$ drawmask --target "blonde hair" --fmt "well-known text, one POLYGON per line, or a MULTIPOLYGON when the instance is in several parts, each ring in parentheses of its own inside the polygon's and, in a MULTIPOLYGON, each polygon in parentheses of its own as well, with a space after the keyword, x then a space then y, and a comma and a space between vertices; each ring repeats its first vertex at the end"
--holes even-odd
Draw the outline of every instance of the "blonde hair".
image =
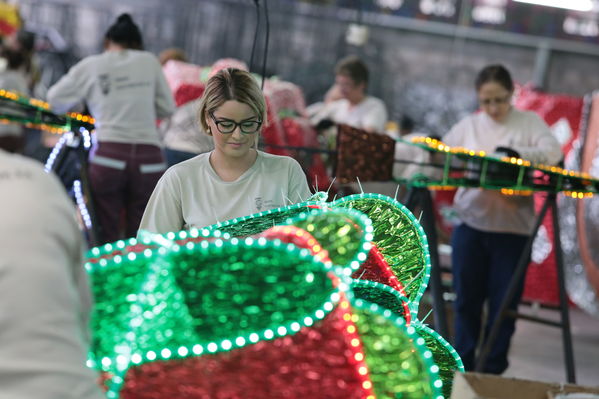
POLYGON ((226 102, 232 100, 247 104, 265 124, 267 120, 266 107, 266 102, 263 94, 257 82, 250 73, 239 69, 231 68, 227 68, 219 71, 209 79, 202 97, 200 101, 197 117, 204 131, 209 133, 209 127, 207 121, 208 115, 226 102))

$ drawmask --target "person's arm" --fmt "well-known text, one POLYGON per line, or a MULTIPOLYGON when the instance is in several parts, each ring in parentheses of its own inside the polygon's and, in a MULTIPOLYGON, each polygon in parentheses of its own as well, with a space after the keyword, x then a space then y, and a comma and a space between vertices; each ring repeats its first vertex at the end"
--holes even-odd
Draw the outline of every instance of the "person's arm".
POLYGON ((156 84, 155 103, 156 115, 158 119, 161 119, 169 116, 174 113, 176 108, 172 93, 168 84, 158 60, 153 59, 156 70, 156 84))
POLYGON ((451 147, 464 146, 465 136, 465 132, 470 128, 472 130, 473 126, 467 127, 469 118, 466 117, 454 125, 441 139, 442 142, 451 147))
POLYGON ((339 105, 337 100, 333 102, 326 103, 315 113, 310 117, 310 122, 313 126, 317 126, 321 122, 327 120, 332 120, 335 113, 339 105))
POLYGON ((86 94, 85 88, 86 86, 86 76, 85 63, 81 62, 71 68, 68 73, 64 76, 48 90, 47 99, 53 110, 58 113, 65 113, 71 109, 85 98, 86 94))
POLYGON ((178 197, 178 191, 176 191, 172 180, 175 176, 174 173, 167 171, 157 184, 145 209, 139 228, 138 238, 142 230, 160 234, 174 231, 178 231, 182 229, 185 223, 182 214, 181 205, 181 201, 178 197))
POLYGON ((365 118, 363 124, 363 130, 372 133, 385 133, 385 126, 387 122, 388 118, 388 114, 385 105, 381 102, 376 104, 365 118))
POLYGON ((298 162, 293 159, 289 159, 291 163, 289 169, 289 191, 286 196, 294 203, 304 202, 305 201, 312 196, 312 194, 309 188, 307 181, 306 176, 298 162))
POLYGON ((525 159, 534 163, 540 163, 553 165, 558 163, 563 157, 560 144, 553 135, 549 127, 538 115, 534 114, 531 119, 528 129, 532 137, 530 142, 531 146, 519 146, 515 145, 511 147, 519 154, 521 158, 525 159))

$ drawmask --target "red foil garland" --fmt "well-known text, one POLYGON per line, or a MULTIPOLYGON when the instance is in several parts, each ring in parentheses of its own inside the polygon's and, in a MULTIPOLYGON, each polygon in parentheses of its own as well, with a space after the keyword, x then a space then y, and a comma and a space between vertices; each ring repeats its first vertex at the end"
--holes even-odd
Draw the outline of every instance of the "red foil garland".
POLYGON ((322 320, 310 328, 304 328, 294 335, 258 343, 226 352, 203 356, 148 363, 133 367, 127 373, 121 395, 125 399, 162 399, 167 398, 190 399, 226 399, 303 398, 357 399, 367 397, 371 392, 361 387, 365 377, 359 374, 354 354, 356 350, 350 343, 351 336, 347 331, 352 322, 344 320, 344 310, 339 306, 322 320))

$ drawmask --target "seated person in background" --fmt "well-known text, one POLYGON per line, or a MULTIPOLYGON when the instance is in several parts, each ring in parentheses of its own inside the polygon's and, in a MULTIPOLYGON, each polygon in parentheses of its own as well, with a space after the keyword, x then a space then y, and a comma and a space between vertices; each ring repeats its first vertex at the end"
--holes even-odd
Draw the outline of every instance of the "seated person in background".
POLYGON ((197 116, 204 130, 213 139, 215 149, 169 168, 157 184, 144 213, 140 229, 157 233, 163 233, 194 227, 200 228, 219 222, 307 200, 311 195, 306 178, 299 164, 292 158, 264 153, 256 149, 260 132, 266 119, 266 102, 260 87, 250 73, 235 68, 226 68, 218 72, 208 80, 205 91, 201 99, 197 116))
POLYGON ((199 104, 199 98, 178 107, 173 115, 163 120, 159 127, 159 132, 163 137, 165 148, 165 155, 169 167, 203 153, 209 152, 214 149, 214 145, 210 137, 204 133, 200 125, 197 121, 196 114, 199 104))
MULTIPOLYGON (((169 117, 162 120, 159 127, 159 132, 163 139, 166 160, 169 167, 203 153, 211 151, 214 147, 211 138, 202 131, 201 127, 196 118, 196 114, 199 104, 199 99, 195 99, 177 107, 174 113, 169 117)), ((163 67, 169 60, 186 62, 187 58, 183 50, 175 48, 170 48, 160 52, 159 59, 163 67)))
POLYGON ((185 52, 181 49, 177 48, 168 48, 164 50, 159 54, 159 60, 161 65, 166 64, 169 60, 173 60, 185 62, 188 62, 185 52))
POLYGON ((55 399, 59 398, 100 399, 105 397, 95 382, 97 375, 85 365, 89 342, 87 335, 88 316, 91 304, 91 296, 83 263, 83 239, 76 222, 74 208, 56 177, 45 173, 40 163, 0 150, 0 236, 2 240, 0 262, 0 397, 8 399, 55 399))
POLYGON ((312 123, 317 126, 328 120, 338 124, 346 124, 356 128, 365 130, 369 132, 384 133, 388 115, 385 105, 381 100, 366 94, 366 90, 369 77, 368 67, 357 56, 349 56, 339 61, 335 69, 335 86, 342 98, 325 104, 320 111, 311 117, 312 123))
POLYGON ((306 111, 307 115, 311 120, 326 106, 332 102, 342 99, 343 97, 339 88, 336 84, 333 84, 327 91, 324 96, 324 100, 319 102, 314 103, 306 107, 306 111))

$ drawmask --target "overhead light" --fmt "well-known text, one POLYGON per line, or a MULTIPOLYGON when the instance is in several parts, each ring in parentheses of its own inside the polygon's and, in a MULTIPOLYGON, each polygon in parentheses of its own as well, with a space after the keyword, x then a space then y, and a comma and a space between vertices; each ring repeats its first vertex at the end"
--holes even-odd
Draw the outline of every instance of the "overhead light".
POLYGON ((538 5, 552 7, 567 9, 577 11, 590 11, 594 9, 593 0, 531 0, 513 0, 513 1, 521 3, 533 4, 538 5))
POLYGON ((368 26, 351 23, 348 27, 345 38, 347 43, 356 46, 363 46, 367 42, 369 34, 368 26))

